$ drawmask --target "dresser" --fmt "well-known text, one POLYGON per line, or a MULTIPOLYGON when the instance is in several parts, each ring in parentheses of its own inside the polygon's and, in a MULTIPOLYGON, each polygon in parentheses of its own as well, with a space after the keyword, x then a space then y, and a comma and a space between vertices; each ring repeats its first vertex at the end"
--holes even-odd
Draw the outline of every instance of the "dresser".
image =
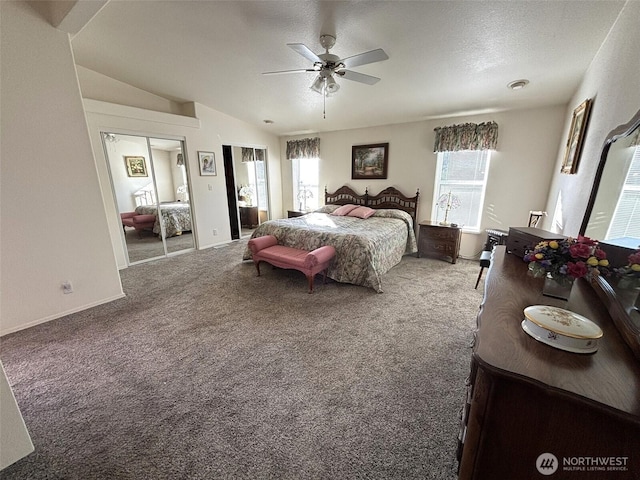
POLYGON ((417 256, 428 255, 432 255, 450 258, 451 263, 455 264, 457 260, 459 253, 461 238, 461 227, 444 226, 434 222, 424 221, 419 224, 418 249, 417 256))
POLYGON ((253 228, 257 227, 259 223, 258 220, 258 207, 256 206, 254 207, 239 207, 240 214, 240 218, 241 226, 248 228, 253 228))
POLYGON ((576 280, 568 302, 541 296, 543 279, 527 276, 527 264, 515 255, 506 255, 506 246, 496 246, 485 285, 485 294, 478 316, 464 406, 462 410, 458 452, 459 480, 521 480, 546 478, 553 468, 558 470, 548 478, 568 479, 640 479, 640 362, 618 332, 598 291, 599 285, 592 285, 585 279, 576 280), (567 352, 543 344, 526 334, 521 327, 524 307, 541 304, 553 305, 573 311, 597 323, 603 331, 597 352, 585 355, 567 352))

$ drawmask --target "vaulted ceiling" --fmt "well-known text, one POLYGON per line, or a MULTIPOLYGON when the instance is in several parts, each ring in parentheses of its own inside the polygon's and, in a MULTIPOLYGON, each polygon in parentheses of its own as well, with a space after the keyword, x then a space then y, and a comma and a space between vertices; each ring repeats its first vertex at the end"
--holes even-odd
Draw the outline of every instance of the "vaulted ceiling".
POLYGON ((400 1, 109 1, 71 41, 77 64, 168 99, 181 102, 195 101, 280 135, 338 130, 567 103, 624 6, 625 0, 400 1), (318 40, 321 34, 333 34, 338 40, 330 52, 342 58, 382 47, 390 59, 351 69, 382 80, 371 86, 339 78, 340 91, 326 99, 309 88, 317 74, 313 72, 266 76, 262 72, 309 68, 313 63, 286 46, 290 43, 305 43, 315 54, 325 53, 318 40), (531 82, 521 90, 507 89, 508 82, 524 78, 531 82))

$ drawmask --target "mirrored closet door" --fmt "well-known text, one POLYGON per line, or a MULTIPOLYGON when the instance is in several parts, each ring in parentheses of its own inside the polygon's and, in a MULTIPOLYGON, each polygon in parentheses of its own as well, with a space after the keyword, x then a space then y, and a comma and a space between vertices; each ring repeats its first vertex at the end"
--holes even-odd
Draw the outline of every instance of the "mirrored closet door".
POLYGON ((237 192, 239 217, 242 236, 250 235, 257 226, 269 219, 268 190, 266 164, 266 150, 252 147, 233 147, 234 168, 237 192))
POLYGON ((188 171, 185 159, 183 141, 167 139, 104 132, 102 136, 112 182, 113 191, 122 228, 122 236, 128 256, 128 264, 134 264, 181 252, 195 248, 189 192, 188 171))

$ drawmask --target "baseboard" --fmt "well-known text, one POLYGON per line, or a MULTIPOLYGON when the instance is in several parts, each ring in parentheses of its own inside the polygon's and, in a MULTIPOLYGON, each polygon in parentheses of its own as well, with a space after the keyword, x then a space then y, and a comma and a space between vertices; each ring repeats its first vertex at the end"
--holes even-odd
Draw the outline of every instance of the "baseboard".
POLYGON ((44 323, 72 314, 82 311, 125 297, 126 295, 123 293, 118 295, 104 299, 60 313, 29 322, 16 327, 5 330, 0 330, 0 337, 44 323))

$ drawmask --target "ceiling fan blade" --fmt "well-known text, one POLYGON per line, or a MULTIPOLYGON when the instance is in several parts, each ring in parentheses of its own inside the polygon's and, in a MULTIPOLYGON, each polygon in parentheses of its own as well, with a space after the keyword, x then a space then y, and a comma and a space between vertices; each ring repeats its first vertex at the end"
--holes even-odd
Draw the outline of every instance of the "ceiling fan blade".
POLYGON ((363 65, 386 60, 389 58, 383 49, 377 49, 371 51, 349 57, 341 60, 340 63, 344 64, 346 68, 351 68, 363 65))
POLYGON ((277 71, 269 72, 264 72, 261 74, 266 75, 277 75, 282 74, 299 73, 312 72, 316 72, 319 70, 313 69, 296 69, 294 70, 277 71))
POLYGON ((291 43, 286 45, 290 47, 290 48, 314 63, 318 62, 323 63, 322 59, 312 51, 305 45, 301 43, 291 43))
POLYGON ((343 78, 354 81, 370 85, 373 85, 379 81, 380 81, 380 78, 348 70, 340 70, 335 73, 343 78))

